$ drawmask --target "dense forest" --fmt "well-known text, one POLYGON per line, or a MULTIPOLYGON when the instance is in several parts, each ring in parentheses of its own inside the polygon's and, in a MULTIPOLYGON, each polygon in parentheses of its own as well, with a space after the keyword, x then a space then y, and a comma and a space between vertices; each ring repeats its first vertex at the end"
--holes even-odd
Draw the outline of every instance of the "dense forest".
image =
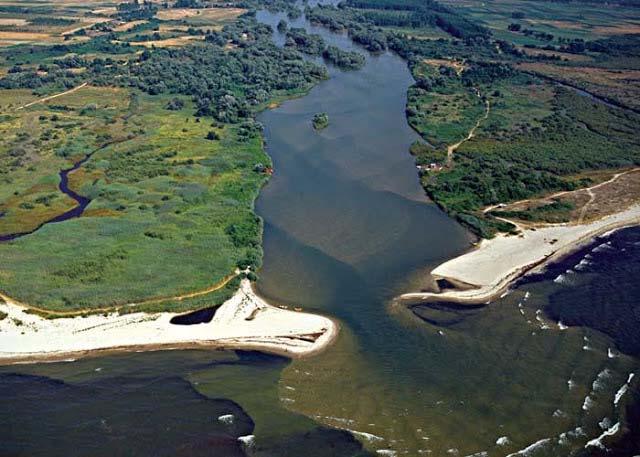
MULTIPOLYGON (((209 33, 202 45, 170 49, 145 50, 131 62, 97 58, 87 62, 76 57, 57 59, 54 64, 47 66, 46 76, 35 69, 24 69, 19 65, 20 56, 9 55, 8 59, 16 61, 12 71, 0 80, 0 88, 21 88, 42 89, 48 86, 73 87, 88 79, 92 84, 106 86, 116 83, 121 86, 136 88, 152 95, 169 93, 187 95, 193 98, 199 116, 212 116, 223 122, 234 122, 251 117, 255 108, 277 94, 309 86, 319 80, 326 78, 326 69, 302 59, 301 55, 293 49, 279 50, 271 41, 271 29, 267 26, 257 24, 253 18, 247 18, 227 27, 223 31, 209 33), (87 71, 81 74, 73 73, 68 69, 87 65, 87 71), (227 44, 238 47, 235 52, 228 52, 222 47, 227 44)), ((96 38, 85 44, 51 49, 52 55, 61 55, 66 51, 79 52, 80 48, 119 52, 128 47, 110 43, 102 38, 96 38)))

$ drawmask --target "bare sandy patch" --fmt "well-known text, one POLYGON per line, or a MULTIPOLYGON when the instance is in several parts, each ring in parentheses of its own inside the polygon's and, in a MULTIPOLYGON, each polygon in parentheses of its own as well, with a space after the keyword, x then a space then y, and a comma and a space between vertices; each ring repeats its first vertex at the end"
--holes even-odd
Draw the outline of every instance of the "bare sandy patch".
POLYGON ((558 51, 541 49, 527 48, 522 46, 517 48, 522 51, 527 55, 532 56, 541 56, 539 55, 551 56, 555 55, 558 56, 564 60, 570 61, 583 62, 589 62, 594 60, 591 56, 578 54, 565 53, 558 51))
POLYGON ((177 325, 170 322, 176 313, 134 313, 121 315, 113 313, 70 318, 48 319, 25 312, 27 308, 5 296, 1 297, 5 303, 0 302, 0 310, 8 315, 0 323, 0 363, 15 363, 25 361, 52 360, 81 356, 96 352, 144 350, 185 347, 207 347, 253 349, 295 357, 309 356, 322 350, 332 343, 338 332, 338 325, 331 319, 318 315, 281 309, 270 305, 254 292, 249 281, 245 279, 234 296, 219 307, 210 322, 192 325, 177 325))
POLYGON ((482 240, 474 250, 441 264, 431 272, 435 279, 448 279, 451 283, 465 285, 465 290, 456 289, 438 293, 410 293, 400 296, 405 300, 422 300, 451 301, 463 303, 482 303, 492 300, 504 292, 513 281, 526 274, 537 270, 551 261, 557 260, 569 254, 600 235, 624 227, 640 224, 640 205, 636 204, 626 210, 586 224, 558 224, 535 229, 526 229, 519 235, 507 235, 501 234, 490 240, 482 240))
POLYGON ((41 33, 12 31, 0 31, 0 41, 19 42, 46 41, 52 39, 51 35, 45 33, 41 33))
POLYGON ((90 17, 88 18, 81 18, 82 24, 81 26, 62 32, 62 36, 69 35, 81 30, 92 27, 94 25, 100 23, 108 22, 112 20, 111 18, 103 17, 90 17))
POLYGON ((91 13, 97 15, 110 16, 117 13, 117 8, 115 7, 105 7, 107 8, 102 8, 96 9, 91 11, 91 13))
POLYGON ((605 35, 631 34, 640 34, 640 23, 627 23, 611 26, 598 26, 592 29, 596 34, 605 35))
POLYGON ((0 25, 9 25, 22 26, 27 24, 28 22, 27 20, 18 18, 0 18, 0 25))
POLYGON ((174 47, 183 46, 188 44, 194 41, 200 41, 204 40, 204 36, 182 36, 178 37, 161 40, 155 40, 140 42, 130 42, 129 44, 133 46, 156 47, 174 47))
POLYGON ((159 11, 156 15, 160 20, 179 20, 194 17, 198 17, 213 21, 217 21, 233 19, 248 11, 246 9, 238 8, 220 8, 198 9, 185 9, 171 9, 159 11))
POLYGON ((464 63, 456 60, 444 59, 424 59, 423 62, 430 65, 435 66, 443 66, 451 68, 455 70, 458 75, 461 75, 462 73, 467 67, 464 63))
POLYGON ((541 24, 550 26, 561 29, 582 30, 586 29, 585 25, 579 22, 564 21, 558 20, 531 19, 529 19, 525 21, 533 25, 537 25, 541 24))
POLYGON ((145 24, 149 21, 143 20, 135 20, 137 21, 132 21, 120 24, 113 29, 114 31, 119 32, 124 32, 129 30, 138 25, 143 24, 145 24))

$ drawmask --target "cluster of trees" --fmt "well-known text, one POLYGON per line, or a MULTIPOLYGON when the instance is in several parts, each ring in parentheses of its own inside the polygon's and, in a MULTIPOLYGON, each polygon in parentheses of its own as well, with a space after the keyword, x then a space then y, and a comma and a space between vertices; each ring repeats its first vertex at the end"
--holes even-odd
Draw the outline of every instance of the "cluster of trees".
MULTIPOLYGON (((297 49, 303 53, 315 56, 321 55, 328 61, 340 68, 347 70, 358 69, 364 66, 366 60, 363 54, 353 51, 345 51, 333 45, 327 46, 320 35, 307 33, 305 29, 301 28, 288 28, 285 21, 280 21, 277 26, 279 31, 286 34, 286 38, 285 47, 297 49)), ((373 50, 369 45, 368 49, 373 50)))
POLYGON ((507 63, 503 63, 479 61, 477 62, 473 62, 462 74, 462 80, 464 85, 471 86, 476 86, 480 84, 487 84, 502 79, 512 78, 517 75, 517 71, 507 63))
POLYGON ((128 21, 148 19, 152 18, 157 12, 158 8, 154 3, 149 0, 144 0, 141 4, 139 0, 130 0, 132 1, 116 4, 118 18, 124 21, 128 21))
POLYGON ((295 48, 306 54, 313 55, 321 55, 326 47, 326 45, 322 37, 316 34, 309 34, 302 28, 291 28, 286 33, 286 39, 285 46, 295 48))
POLYGON ((346 0, 346 6, 357 9, 368 10, 364 14, 365 18, 369 19, 374 25, 385 26, 391 25, 396 26, 417 28, 427 26, 437 26, 453 36, 462 39, 489 39, 492 33, 486 28, 469 20, 456 11, 441 4, 434 0, 346 0))
POLYGON ((360 53, 352 51, 345 51, 335 46, 329 45, 323 52, 323 57, 330 62, 340 68, 349 70, 362 68, 366 61, 365 57, 360 53))
POLYGON ((223 31, 207 35, 205 44, 180 48, 147 50, 125 62, 107 62, 103 59, 95 59, 89 63, 69 57, 59 60, 46 75, 31 69, 7 75, 0 80, 0 88, 11 88, 72 87, 87 80, 96 85, 118 85, 136 88, 153 95, 166 93, 192 96, 199 116, 212 116, 222 122, 239 122, 251 117, 255 107, 263 103, 278 93, 304 90, 318 81, 327 77, 326 68, 304 60, 299 53, 291 49, 278 49, 271 41, 272 30, 267 26, 257 24, 255 20, 248 18, 226 27, 223 31), (84 63, 88 69, 81 75, 73 74, 67 68, 84 63), (230 42, 238 47, 230 52, 222 47, 230 42))

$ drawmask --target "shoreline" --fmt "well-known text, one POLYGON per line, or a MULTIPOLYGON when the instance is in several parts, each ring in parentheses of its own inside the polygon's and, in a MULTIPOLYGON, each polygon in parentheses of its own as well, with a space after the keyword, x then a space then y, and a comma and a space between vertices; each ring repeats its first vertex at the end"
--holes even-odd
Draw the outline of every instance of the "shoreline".
POLYGON ((239 288, 233 296, 219 307, 210 322, 190 325, 170 324, 171 318, 186 313, 133 313, 121 315, 114 313, 81 317, 46 319, 34 314, 24 313, 28 309, 8 300, 0 305, 0 311, 7 313, 7 317, 0 321, 0 365, 65 361, 70 361, 80 358, 126 352, 139 352, 182 349, 255 350, 292 358, 303 358, 319 353, 331 345, 339 334, 339 324, 333 319, 320 315, 283 309, 270 305, 255 293, 249 280, 243 279, 239 288))
POLYGON ((436 267, 431 273, 435 280, 443 279, 455 284, 466 284, 470 288, 460 289, 446 289, 440 292, 413 292, 400 295, 400 301, 442 301, 463 304, 480 304, 489 302, 499 297, 509 289, 515 281, 529 274, 538 272, 550 263, 558 261, 590 243, 599 236, 632 226, 640 225, 640 205, 634 205, 620 212, 590 223, 577 225, 565 224, 552 225, 534 229, 525 229, 520 236, 499 235, 489 240, 483 240, 475 248, 436 267))

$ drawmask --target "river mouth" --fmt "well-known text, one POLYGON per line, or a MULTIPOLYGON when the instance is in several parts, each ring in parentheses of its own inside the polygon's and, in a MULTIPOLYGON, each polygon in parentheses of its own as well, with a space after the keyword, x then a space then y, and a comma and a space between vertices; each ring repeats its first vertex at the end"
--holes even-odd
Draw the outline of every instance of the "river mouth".
MULTIPOLYGON (((284 15, 260 11, 256 19, 273 27, 281 20, 321 35, 328 44, 365 53, 368 61, 362 70, 345 72, 330 67, 331 78, 315 87, 308 95, 261 114, 269 153, 277 171, 256 202, 257 213, 265 220, 264 246, 265 259, 257 289, 268 299, 338 316, 344 327, 336 347, 309 361, 295 361, 284 370, 283 381, 297 390, 287 393, 287 407, 328 425, 373 435, 365 440, 371 450, 393 449, 400 454, 468 455, 484 451, 489 455, 507 455, 544 439, 538 455, 561 455, 581 446, 579 437, 560 441, 556 438, 578 427, 587 435, 600 434, 595 417, 616 414, 606 397, 622 384, 634 362, 631 358, 608 359, 606 338, 585 330, 561 330, 541 312, 553 287, 545 283, 525 286, 495 303, 466 311, 431 305, 412 310, 393 300, 399 293, 429 286, 429 269, 469 248, 472 237, 425 199, 408 147, 418 137, 407 124, 404 111, 407 89, 413 82, 405 61, 390 53, 371 55, 352 43, 346 35, 331 33, 300 18, 290 22, 284 15), (598 403, 586 415, 582 407, 601 371, 612 373, 598 403), (317 133, 310 124, 314 113, 326 112, 331 120, 327 128, 317 133), (592 350, 585 350, 584 338, 589 339, 592 350), (568 381, 581 387, 568 390, 568 381)), ((282 45, 285 37, 275 30, 274 40, 282 45)))
MULTIPOLYGON (((122 408, 107 408, 107 425, 129 426, 147 441, 160 433, 154 422, 172 427, 161 435, 170 449, 190 455, 202 447, 202 433, 221 432, 235 439, 241 433, 254 435, 259 455, 358 455, 354 435, 373 453, 386 450, 387 455, 470 455, 503 456, 529 448, 532 456, 569 455, 603 432, 604 419, 621 420, 625 396, 617 407, 613 401, 631 372, 638 370, 637 360, 612 350, 613 340, 583 327, 565 328, 543 314, 550 302, 572 310, 571 284, 560 284, 552 278, 525 285, 493 303, 464 313, 446 306, 423 308, 424 321, 393 300, 399 293, 426 287, 430 268, 468 248, 471 236, 424 198, 408 147, 416 138, 403 117, 407 86, 413 82, 404 61, 391 54, 367 55, 367 64, 361 71, 343 72, 330 67, 331 77, 305 96, 262 114, 268 151, 274 162, 276 172, 256 203, 256 210, 265 219, 265 262, 258 285, 261 295, 275 302, 328 314, 340 320, 343 328, 336 344, 315 358, 292 361, 262 354, 221 351, 171 351, 121 355, 58 363, 1 368, 0 373, 17 372, 63 380, 69 387, 64 395, 43 395, 42 388, 7 383, 6 409, 32 430, 29 455, 44 455, 52 438, 67 456, 82 453, 72 440, 61 443, 59 438, 85 416, 67 405, 86 402, 96 412, 90 422, 103 447, 95 454, 114 455, 123 449, 118 437, 101 423, 103 411, 85 391, 107 387, 122 408), (229 414, 233 400, 242 430, 231 434, 217 419, 229 414), (42 400, 56 412, 61 428, 42 428, 42 400), (316 112, 328 112, 331 125, 318 133, 310 123, 316 112), (126 411, 141 411, 152 420, 141 425, 126 411), (159 407, 149 402, 150 393, 169 402, 159 407), (218 402, 205 402, 196 392, 218 402), (20 402, 30 394, 30 406, 20 402), (74 386, 86 393, 76 396, 74 386), (564 296, 553 297, 562 288, 564 296)), ((301 18, 293 24, 323 35, 328 43, 357 50, 345 35, 335 35, 310 25, 301 18)), ((2 446, 22 446, 10 432, 15 419, 6 414, 0 418, 2 446)), ((275 25, 282 16, 261 12, 257 19, 275 25)), ((609 294, 624 273, 624 267, 607 281, 609 294)))

